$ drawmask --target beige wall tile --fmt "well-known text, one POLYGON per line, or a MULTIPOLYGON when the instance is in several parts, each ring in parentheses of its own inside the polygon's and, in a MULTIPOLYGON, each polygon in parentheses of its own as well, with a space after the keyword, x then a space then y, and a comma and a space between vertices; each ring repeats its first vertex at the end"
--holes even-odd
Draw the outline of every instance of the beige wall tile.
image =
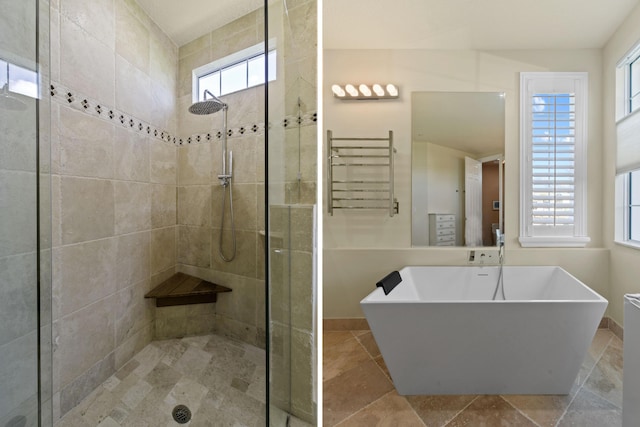
POLYGON ((225 295, 220 295, 217 302, 217 314, 228 317, 249 325, 255 326, 257 324, 256 313, 256 290, 261 282, 259 280, 236 276, 226 285, 234 290, 230 293, 225 295))
POLYGON ((233 128, 243 126, 248 124, 264 122, 264 104, 258 104, 259 98, 259 94, 264 91, 264 86, 262 85, 229 94, 224 97, 224 102, 229 105, 228 112, 228 127, 233 128))
MULTIPOLYGON (((81 403, 83 399, 110 377, 115 371, 115 359, 113 351, 80 375, 60 391, 60 409, 62 413, 67 412, 81 403)), ((75 425, 73 421, 69 424, 75 425)), ((65 418, 64 425, 67 421, 65 418)), ((88 422, 93 424, 93 421, 88 422)))
POLYGON ((66 246, 57 249, 60 253, 59 259, 60 267, 60 316, 65 316, 100 300, 116 292, 116 240, 111 238, 66 246))
POLYGON ((3 273, 3 293, 6 297, 0 299, 0 322, 3 326, 0 330, 0 346, 5 344, 36 329, 37 321, 34 315, 37 311, 37 290, 35 284, 37 279, 36 252, 30 254, 26 254, 3 258, 0 258, 0 269, 3 273))
POLYGON ((115 237, 116 250, 114 270, 115 270, 115 282, 118 289, 123 289, 141 281, 150 279, 150 232, 140 232, 121 236, 115 237))
POLYGON ((285 166, 286 170, 285 179, 288 181, 295 181, 299 171, 302 180, 309 181, 315 181, 317 165, 316 158, 317 149, 316 138, 317 126, 303 126, 299 130, 295 128, 287 129, 285 133, 286 138, 285 147, 286 151, 285 156, 285 166))
POLYGON ((113 236, 115 220, 114 190, 112 182, 103 180, 67 177, 61 177, 61 219, 62 243, 67 244, 113 236))
POLYGON ((114 152, 114 138, 115 130, 113 125, 105 121, 65 107, 60 107, 59 136, 59 174, 89 177, 113 178, 114 152))
MULTIPOLYGON (((256 193, 257 189, 255 184, 232 184, 233 199, 234 221, 237 230, 257 231, 257 197, 256 193)), ((224 196, 225 212, 225 228, 231 227, 230 216, 230 201, 229 188, 226 189, 220 185, 214 184, 211 189, 212 194, 212 203, 211 214, 213 226, 220 227, 220 223, 222 218, 223 198, 224 196), (226 196, 222 193, 226 191, 226 196)))
POLYGON ((150 184, 130 182, 114 181, 115 201, 115 234, 121 234, 147 230, 151 228, 151 189, 150 184))
POLYGON ((115 45, 116 53, 124 58, 130 63, 143 72, 149 74, 150 48, 150 38, 149 31, 145 25, 133 14, 128 6, 123 1, 117 1, 115 7, 115 45))
MULTIPOLYGON (((257 149, 257 143, 258 139, 256 135, 248 135, 238 138, 233 138, 228 140, 228 150, 233 152, 233 182, 238 183, 252 183, 256 182, 256 165, 263 160, 256 157, 257 149)), ((221 142, 216 141, 212 150, 213 158, 213 168, 215 177, 221 172, 222 168, 221 160, 222 156, 221 152, 222 146, 221 142)))
MULTIPOLYGON (((0 169, 13 170, 32 171, 36 171, 36 150, 34 150, 37 129, 34 125, 34 119, 36 116, 36 103, 34 99, 15 94, 10 95, 18 98, 26 105, 26 109, 21 111, 16 111, 5 109, 0 109, 0 133, 2 137, 0 140, 0 148, 3 154, 0 160, 0 169)), ((40 159, 41 164, 40 166, 42 171, 42 159, 40 159)), ((45 135, 40 135, 42 139, 45 135)))
POLYGON ((211 144, 204 143, 178 148, 178 185, 182 186, 198 184, 210 184, 212 171, 211 162, 211 144))
POLYGON ((175 90, 174 85, 168 86, 158 82, 152 78, 151 81, 151 103, 148 107, 150 110, 150 122, 154 125, 169 132, 172 137, 176 137, 177 123, 177 117, 175 90))
POLYGON ((151 230, 151 274, 153 275, 159 273, 175 266, 176 262, 176 227, 169 227, 167 228, 151 230))
MULTIPOLYGON (((248 28, 244 27, 233 34, 221 39, 217 39, 216 33, 221 32, 226 32, 224 27, 212 34, 212 40, 220 40, 221 42, 212 44, 212 55, 213 59, 219 59, 241 50, 252 46, 258 43, 264 39, 264 37, 258 37, 255 26, 248 28)), ((228 25, 235 25, 232 23, 228 25)))
POLYGON ((291 377, 292 381, 291 386, 292 403, 294 414, 301 418, 311 422, 315 419, 314 396, 313 372, 315 366, 314 349, 315 345, 313 335, 294 329, 292 332, 291 377))
POLYGON ((205 49, 197 51, 190 55, 184 57, 180 59, 178 67, 178 96, 190 95, 192 91, 192 73, 194 69, 211 62, 213 58, 209 49, 205 49))
POLYGON ((181 59, 185 57, 193 54, 199 51, 209 49, 211 46, 211 33, 208 33, 184 45, 179 47, 179 58, 181 59))
POLYGON ((11 208, 0 210, 0 257, 36 251, 36 230, 33 225, 37 220, 37 210, 35 189, 36 185, 36 176, 33 172, 6 171, 0 170, 0 190, 3 205, 11 208))
POLYGON ((172 87, 175 95, 177 87, 178 48, 172 40, 156 25, 153 22, 150 31, 150 65, 149 74, 151 78, 167 87, 172 87))
POLYGON ((152 191, 151 202, 151 228, 159 228, 176 225, 177 223, 177 202, 176 187, 172 185, 151 184, 152 191))
POLYGON ((115 341, 117 346, 121 345, 128 339, 132 338, 134 335, 145 327, 153 323, 155 304, 155 300, 144 298, 147 286, 146 283, 138 283, 121 290, 117 294, 117 304, 115 316, 115 330, 116 336, 115 341))
POLYGON ((2 378, 2 383, 3 389, 12 391, 9 393, 3 393, 3 397, 0 401, 0 413, 7 414, 23 402, 30 398, 35 393, 35 384, 37 384, 37 371, 33 368, 38 364, 37 357, 38 352, 37 347, 38 338, 35 331, 16 339, 7 344, 0 346, 0 358, 3 362, 0 366, 0 378, 2 378))
POLYGON ((149 343, 153 340, 154 324, 150 324, 145 326, 139 331, 133 334, 133 336, 117 347, 115 351, 115 369, 117 370, 123 367, 127 363, 140 351, 149 343))
MULTIPOLYGON (((213 268, 218 271, 231 273, 251 278, 256 278, 256 256, 258 233, 251 231, 236 230, 236 258, 231 262, 224 262, 217 253, 220 229, 215 227, 212 232, 215 251, 212 255, 213 268)), ((223 249, 225 256, 228 258, 232 252, 232 246, 231 231, 229 227, 224 229, 223 249)))
POLYGON ((314 311, 313 268, 313 258, 311 253, 303 252, 291 251, 291 296, 289 309, 292 313, 291 321, 294 328, 312 333, 313 328, 314 311))
POLYGON ((178 187, 178 223, 181 225, 186 225, 203 226, 207 227, 211 226, 211 196, 211 185, 197 185, 199 186, 178 187))
POLYGON ((108 354, 114 349, 114 329, 115 295, 99 301, 60 319, 59 324, 59 339, 56 353, 60 375, 60 385, 64 387, 108 354))
POLYGON ((50 10, 49 19, 49 46, 50 58, 51 80, 56 81, 60 81, 60 15, 58 11, 53 9, 53 3, 50 10))
POLYGON ((313 252, 314 236, 315 231, 314 224, 314 207, 311 205, 297 205, 291 207, 291 248, 295 250, 310 252, 313 252))
POLYGON ((116 128, 114 143, 114 178, 119 180, 138 181, 148 182, 150 178, 150 138, 144 134, 121 127, 116 128))
POLYGON ((226 336, 232 337, 247 343, 254 345, 258 345, 257 334, 257 328, 253 326, 237 321, 228 317, 216 314, 215 327, 215 332, 224 334, 226 336))
POLYGON ((201 267, 209 267, 211 264, 211 229, 202 227, 179 226, 178 249, 178 255, 177 259, 179 263, 201 267))
POLYGON ((152 183, 171 184, 176 185, 177 153, 177 148, 172 144, 162 142, 155 140, 150 140, 150 178, 152 183))
POLYGON ((113 49, 115 44, 114 25, 115 20, 114 15, 114 0, 97 0, 89 2, 82 0, 62 0, 60 10, 62 15, 77 25, 110 48, 113 49))
POLYGON ((110 105, 114 105, 115 81, 115 60, 112 49, 100 42, 63 16, 61 20, 60 41, 60 80, 64 85, 110 105))
POLYGON ((115 91, 116 107, 126 113, 134 116, 148 122, 152 122, 151 109, 151 81, 148 75, 117 54, 115 56, 115 77, 115 91))
POLYGON ((11 53, 22 58, 35 60, 36 54, 34 39, 36 25, 33 7, 33 3, 25 2, 10 2, 3 5, 3 12, 0 18, 0 47, 4 57, 5 53, 11 53))

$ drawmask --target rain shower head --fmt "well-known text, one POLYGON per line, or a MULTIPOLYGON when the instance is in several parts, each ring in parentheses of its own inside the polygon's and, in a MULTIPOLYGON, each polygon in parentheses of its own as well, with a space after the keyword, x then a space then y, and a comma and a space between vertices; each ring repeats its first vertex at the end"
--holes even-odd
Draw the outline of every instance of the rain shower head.
POLYGON ((206 89, 204 92, 204 100, 195 103, 191 105, 188 109, 190 113, 198 115, 207 115, 215 113, 222 109, 226 109, 227 105, 206 89), (206 99, 208 94, 212 98, 206 99))

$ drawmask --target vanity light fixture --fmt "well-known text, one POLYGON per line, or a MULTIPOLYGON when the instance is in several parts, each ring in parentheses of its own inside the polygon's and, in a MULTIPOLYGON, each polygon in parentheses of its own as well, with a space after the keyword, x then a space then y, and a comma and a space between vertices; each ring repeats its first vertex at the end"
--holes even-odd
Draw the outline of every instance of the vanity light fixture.
POLYGON ((393 84, 382 85, 377 83, 372 85, 362 84, 357 85, 351 84, 340 85, 335 83, 331 87, 334 97, 345 100, 366 100, 389 99, 395 99, 399 97, 398 87, 393 84))
POLYGON ((361 84, 360 83, 359 88, 360 93, 366 97, 370 97, 372 93, 370 88, 366 85, 365 84, 361 84))
POLYGON ((351 84, 347 84, 345 87, 346 92, 352 97, 357 97, 358 95, 359 94, 357 89, 351 84))
POLYGON ((336 84, 332 85, 332 91, 336 97, 342 97, 346 96, 346 93, 344 89, 340 86, 336 84))

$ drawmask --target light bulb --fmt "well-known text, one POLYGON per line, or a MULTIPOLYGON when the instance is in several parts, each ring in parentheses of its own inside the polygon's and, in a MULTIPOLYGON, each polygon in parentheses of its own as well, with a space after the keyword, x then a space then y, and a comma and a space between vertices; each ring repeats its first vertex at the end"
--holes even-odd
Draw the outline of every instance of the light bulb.
POLYGON ((394 84, 388 84, 386 87, 386 89, 390 96, 398 96, 398 91, 394 84))
POLYGON ((344 97, 346 94, 343 88, 335 83, 333 86, 332 84, 332 91, 336 97, 344 97))
POLYGON ((361 84, 359 87, 360 93, 367 97, 371 96, 372 93, 368 86, 364 85, 366 84, 361 84))
POLYGON ((347 84, 345 87, 345 89, 351 96, 356 97, 358 94, 358 92, 356 88, 351 84, 347 84))
POLYGON ((380 96, 384 96, 384 89, 378 84, 374 84, 372 88, 373 88, 373 90, 376 94, 376 95, 380 96))

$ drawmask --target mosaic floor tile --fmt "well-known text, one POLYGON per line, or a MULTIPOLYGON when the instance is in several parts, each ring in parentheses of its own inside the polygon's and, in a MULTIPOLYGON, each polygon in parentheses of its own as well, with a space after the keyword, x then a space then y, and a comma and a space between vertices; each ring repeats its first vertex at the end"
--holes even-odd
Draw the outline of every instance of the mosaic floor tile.
POLYGON ((170 413, 177 404, 187 405, 192 413, 191 426, 240 427, 264 426, 266 413, 265 402, 265 351, 242 342, 217 335, 209 335, 152 342, 55 425, 59 427, 103 427, 130 426, 140 427, 177 426, 170 413))

